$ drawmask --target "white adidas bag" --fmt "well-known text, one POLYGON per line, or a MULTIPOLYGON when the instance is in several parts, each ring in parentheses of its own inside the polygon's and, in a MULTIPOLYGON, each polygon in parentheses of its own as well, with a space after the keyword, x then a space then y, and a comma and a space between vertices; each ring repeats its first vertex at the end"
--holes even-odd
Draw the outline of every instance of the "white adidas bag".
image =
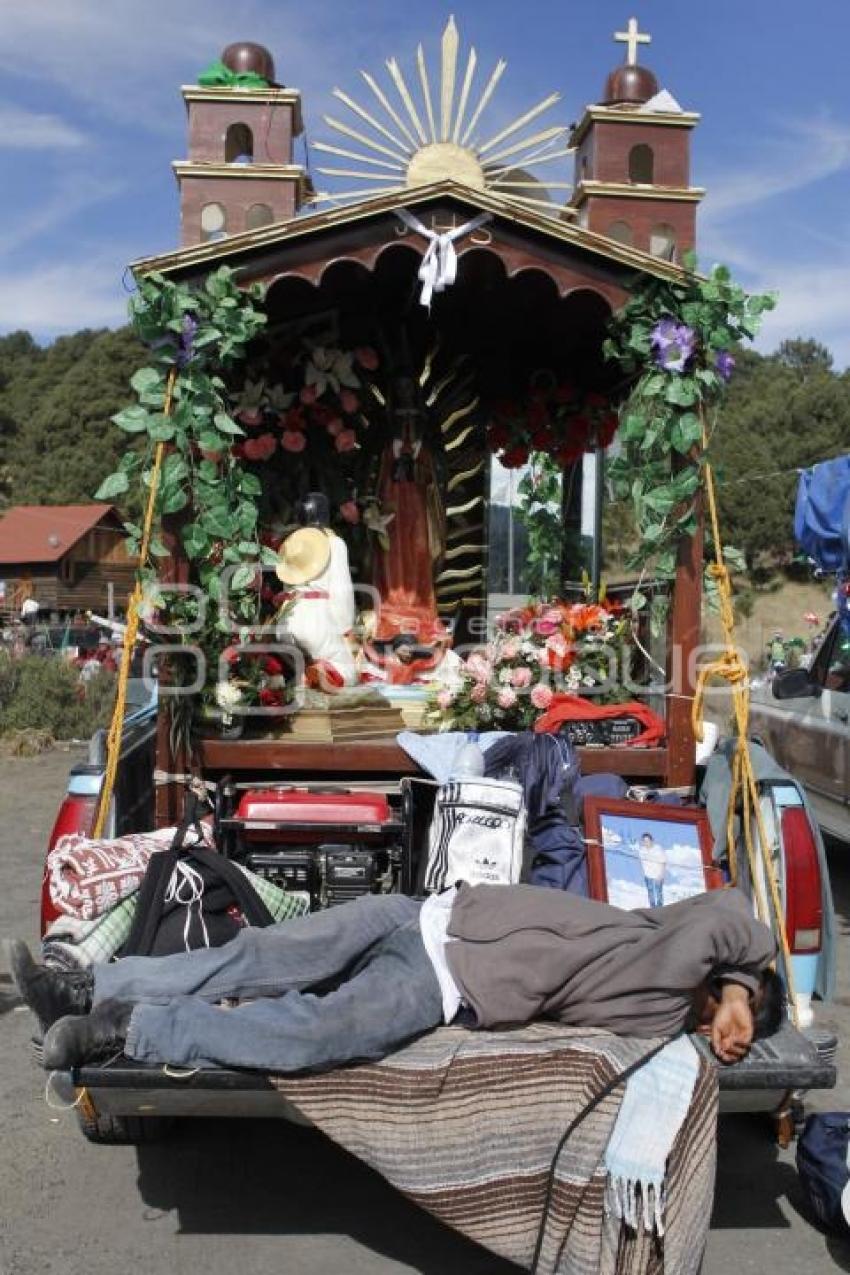
POLYGON ((430 831, 428 855, 424 884, 426 893, 438 892, 461 881, 473 884, 515 884, 520 880, 526 819, 522 787, 516 782, 478 777, 449 781, 438 789, 430 831))

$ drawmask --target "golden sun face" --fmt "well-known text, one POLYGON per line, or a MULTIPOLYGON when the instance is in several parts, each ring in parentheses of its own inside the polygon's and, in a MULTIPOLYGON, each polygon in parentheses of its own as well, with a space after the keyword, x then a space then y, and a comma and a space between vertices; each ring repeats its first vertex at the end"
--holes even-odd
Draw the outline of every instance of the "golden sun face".
POLYGON ((317 193, 313 201, 342 203, 382 192, 393 193, 449 179, 563 216, 566 208, 549 194, 554 190, 572 191, 572 183, 537 177, 536 167, 563 160, 572 153, 567 143, 569 128, 559 124, 537 129, 535 123, 561 99, 553 92, 489 137, 481 122, 508 63, 500 59, 484 84, 475 86, 478 58, 474 47, 470 49, 460 76, 459 37, 453 16, 442 34, 439 72, 434 95, 423 46, 418 45, 416 58, 419 93, 415 97, 394 57, 385 63, 393 86, 389 93, 369 72, 360 72, 374 99, 367 107, 336 87, 333 95, 358 119, 359 126, 325 115, 327 127, 366 150, 319 141, 313 145, 316 151, 357 162, 360 168, 318 167, 317 173, 336 178, 356 179, 367 184, 356 189, 317 193))
POLYGON ((486 178, 483 166, 472 151, 453 142, 437 142, 428 144, 415 152, 408 165, 406 175, 406 185, 410 187, 425 185, 449 178, 459 181, 476 189, 486 189, 486 178))

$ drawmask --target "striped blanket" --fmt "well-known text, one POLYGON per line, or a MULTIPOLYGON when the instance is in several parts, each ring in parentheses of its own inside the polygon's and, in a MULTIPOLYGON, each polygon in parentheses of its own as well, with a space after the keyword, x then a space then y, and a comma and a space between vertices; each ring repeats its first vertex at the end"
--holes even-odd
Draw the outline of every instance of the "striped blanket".
MULTIPOLYGON (((316 1075, 274 1077, 275 1086, 320 1130, 382 1174, 393 1186, 450 1226, 504 1258, 530 1270, 542 1214, 550 1165, 562 1133, 596 1093, 654 1043, 541 1023, 510 1032, 472 1032, 456 1027, 442 1027, 382 1060, 316 1075)), ((690 1109, 668 1161, 666 1231, 663 1241, 651 1238, 642 1227, 635 1232, 605 1212, 604 1152, 622 1097, 622 1088, 607 1096, 579 1127, 560 1154, 539 1267, 539 1275, 696 1275, 702 1258, 713 1199, 717 1089, 714 1069, 703 1060, 690 1109)))

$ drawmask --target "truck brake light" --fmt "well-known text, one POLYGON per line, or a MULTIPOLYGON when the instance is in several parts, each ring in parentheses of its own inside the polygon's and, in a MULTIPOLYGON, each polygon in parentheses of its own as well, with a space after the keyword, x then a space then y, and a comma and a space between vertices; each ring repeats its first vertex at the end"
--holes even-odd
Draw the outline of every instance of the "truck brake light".
MULTIPOLYGON (((48 843, 48 852, 54 848, 60 837, 75 833, 89 835, 93 826, 98 798, 97 791, 80 793, 69 791, 65 796, 58 812, 48 843)), ((58 918, 60 914, 55 907, 50 896, 48 876, 45 869, 42 883, 41 898, 41 933, 42 937, 50 924, 58 918)), ((72 777, 72 788, 75 783, 72 777)), ((99 779, 96 786, 99 790, 99 779)), ((93 783, 88 787, 96 787, 93 783)))
POLYGON ((791 953, 800 955, 820 952, 822 936, 822 886, 817 847, 806 810, 801 806, 785 807, 781 814, 781 829, 785 860, 786 926, 791 953))

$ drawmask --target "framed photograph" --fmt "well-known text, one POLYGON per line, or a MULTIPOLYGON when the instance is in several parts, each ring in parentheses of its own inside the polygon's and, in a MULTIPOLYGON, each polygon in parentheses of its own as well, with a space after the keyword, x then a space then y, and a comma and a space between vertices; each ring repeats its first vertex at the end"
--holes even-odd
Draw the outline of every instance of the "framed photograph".
POLYGON ((722 873, 711 861, 712 838, 705 810, 588 796, 584 805, 590 896, 627 910, 656 907, 680 901, 723 885, 722 873))

